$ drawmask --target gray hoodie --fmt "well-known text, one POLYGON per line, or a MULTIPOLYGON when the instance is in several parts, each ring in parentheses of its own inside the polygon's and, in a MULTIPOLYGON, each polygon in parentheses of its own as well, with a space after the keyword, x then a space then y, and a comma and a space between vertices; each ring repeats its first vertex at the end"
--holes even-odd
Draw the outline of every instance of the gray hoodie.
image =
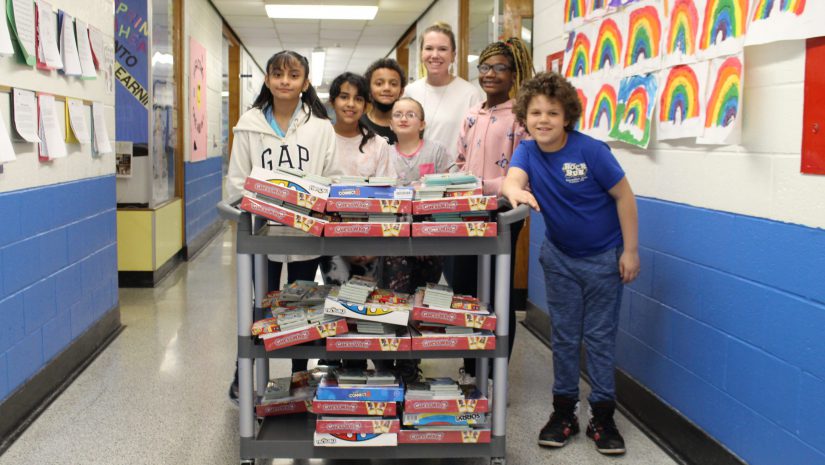
MULTIPOLYGON (((229 197, 243 193, 244 182, 254 166, 259 166, 270 170, 283 166, 318 175, 330 176, 338 173, 332 172, 336 138, 332 124, 327 120, 312 116, 307 119, 309 108, 304 104, 287 130, 283 138, 279 137, 271 127, 260 109, 253 108, 244 113, 233 130, 234 136, 226 183, 226 192, 229 197)), ((270 260, 284 262, 308 260, 316 256, 296 256, 270 255, 270 260)))

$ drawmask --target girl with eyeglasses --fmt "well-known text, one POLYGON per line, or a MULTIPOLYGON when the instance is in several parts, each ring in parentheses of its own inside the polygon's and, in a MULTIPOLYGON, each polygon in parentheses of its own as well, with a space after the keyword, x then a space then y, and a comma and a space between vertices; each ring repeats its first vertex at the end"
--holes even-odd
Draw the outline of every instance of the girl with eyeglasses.
MULTIPOLYGON (((512 155, 521 140, 529 137, 522 125, 517 122, 514 112, 515 96, 522 82, 531 78, 533 74, 532 58, 526 44, 520 39, 515 37, 489 44, 479 55, 479 83, 486 95, 486 100, 472 107, 464 117, 457 145, 457 163, 461 171, 468 172, 483 179, 483 191, 485 195, 501 195, 501 187, 512 155)), ((477 282, 477 258, 472 256, 448 257, 445 263, 445 276, 456 294, 478 295, 477 282)), ((475 376, 475 359, 466 359, 461 381, 471 384, 475 376)), ((509 348, 508 354, 512 352, 516 326, 515 309, 510 303, 509 348)), ((511 250, 515 250, 516 241, 524 222, 511 224, 511 250)), ((511 259, 510 282, 512 303, 512 278, 515 261, 511 259)), ((490 279, 491 301, 494 302, 494 283, 490 279)), ((491 278, 495 276, 494 262, 491 278)))

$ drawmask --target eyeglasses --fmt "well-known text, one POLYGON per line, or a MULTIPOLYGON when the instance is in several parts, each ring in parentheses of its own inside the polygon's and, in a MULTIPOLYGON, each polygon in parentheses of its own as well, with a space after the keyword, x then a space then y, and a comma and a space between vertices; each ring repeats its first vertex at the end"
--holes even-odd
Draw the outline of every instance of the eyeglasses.
POLYGON ((419 118, 418 117, 417 113, 410 111, 406 112, 406 113, 398 111, 399 112, 393 112, 391 115, 392 119, 399 120, 403 118, 405 118, 409 120, 415 119, 419 118))
POLYGON ((483 75, 488 73, 490 70, 494 70, 496 74, 503 73, 512 69, 512 68, 504 64, 496 64, 494 65, 482 64, 477 67, 479 74, 483 75))

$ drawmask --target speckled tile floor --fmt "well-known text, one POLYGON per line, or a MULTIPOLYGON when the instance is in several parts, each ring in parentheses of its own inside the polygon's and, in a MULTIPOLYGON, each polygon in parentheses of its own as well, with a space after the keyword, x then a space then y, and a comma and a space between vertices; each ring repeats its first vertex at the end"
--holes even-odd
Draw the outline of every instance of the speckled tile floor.
MULTIPOLYGON (((1 457, 0 465, 23 464, 238 464, 238 410, 226 398, 226 391, 234 369, 235 339, 235 282, 233 232, 228 229, 192 261, 180 266, 155 289, 120 289, 122 320, 126 328, 119 337, 63 392, 1 457)), ((626 440, 629 453, 620 458, 605 457, 596 452, 591 442, 581 433, 561 450, 547 450, 536 445, 536 436, 550 414, 552 358, 549 349, 520 325, 510 369, 507 452, 507 465, 579 465, 600 464, 667 465, 676 463, 620 414, 616 421, 626 440)), ((429 465, 482 465, 488 460, 372 461, 376 465, 404 464, 429 465)), ((456 375, 459 361, 424 361, 423 368, 427 375, 456 375)), ((366 461, 274 460, 271 465, 352 465, 366 461)), ((272 361, 272 375, 287 375, 289 361, 272 361)), ((582 381, 582 399, 586 397, 589 387, 582 381)))

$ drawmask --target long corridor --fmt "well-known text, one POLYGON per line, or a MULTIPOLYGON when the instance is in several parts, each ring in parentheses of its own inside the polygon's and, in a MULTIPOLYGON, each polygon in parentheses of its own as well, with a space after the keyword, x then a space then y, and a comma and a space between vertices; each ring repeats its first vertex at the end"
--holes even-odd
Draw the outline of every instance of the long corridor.
MULTIPOLYGON (((194 259, 180 266, 154 289, 120 289, 120 308, 125 329, 43 413, 0 458, 0 465, 23 464, 238 464, 238 409, 227 399, 227 388, 233 374, 236 344, 234 232, 228 228, 194 259)), ((507 453, 508 465, 580 465, 599 464, 666 465, 676 463, 619 413, 616 420, 629 450, 623 458, 602 457, 582 432, 561 450, 549 450, 536 445, 537 434, 548 418, 551 406, 552 358, 549 349, 520 325, 510 367, 507 453)), ((422 367, 426 376, 457 376, 459 360, 427 360, 422 367)), ((297 464, 360 463, 364 461, 274 460, 277 465, 297 464)), ((288 375, 288 361, 272 361, 272 376, 288 375)), ((489 461, 442 459, 425 463, 454 464, 485 464, 489 461)), ((582 399, 588 394, 588 386, 582 381, 582 399)), ((580 416, 586 421, 586 406, 580 416)))

